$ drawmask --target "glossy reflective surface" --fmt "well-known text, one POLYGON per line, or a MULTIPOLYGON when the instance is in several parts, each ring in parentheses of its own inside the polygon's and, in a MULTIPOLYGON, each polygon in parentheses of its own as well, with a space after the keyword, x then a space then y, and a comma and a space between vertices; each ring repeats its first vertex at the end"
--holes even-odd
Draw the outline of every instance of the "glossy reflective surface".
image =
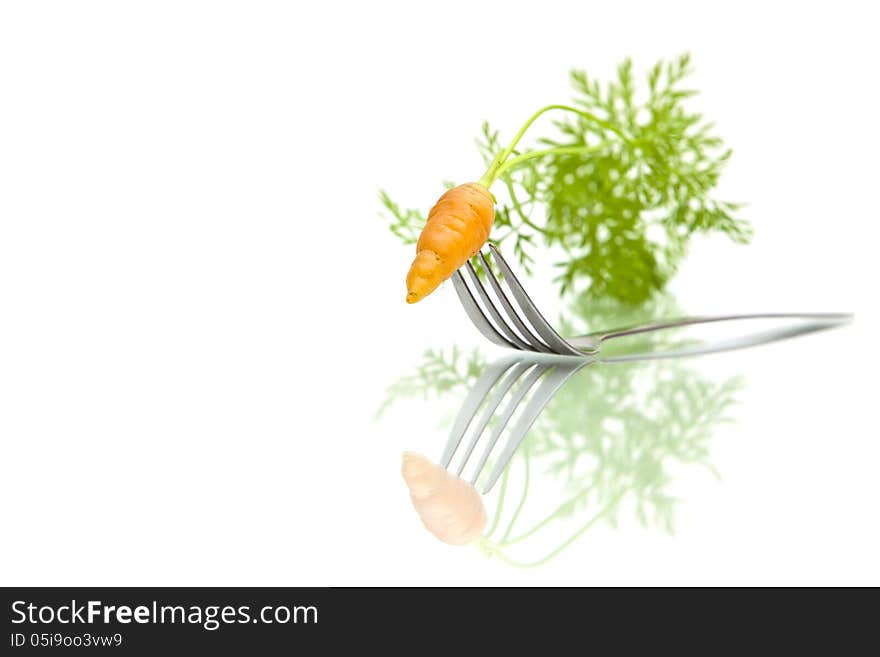
MULTIPOLYGON (((483 494, 490 521, 483 535, 472 543, 480 553, 511 568, 547 568, 556 559, 588 558, 595 552, 589 537, 594 533, 613 543, 634 531, 656 537, 673 537, 679 508, 690 501, 681 494, 683 484, 696 481, 721 483, 724 474, 716 443, 739 434, 749 367, 782 341, 790 341, 789 350, 811 351, 810 333, 836 328, 825 340, 846 340, 846 322, 830 324, 777 318, 757 322, 729 322, 712 327, 711 336, 683 329, 633 336, 614 344, 605 358, 588 360, 509 352, 490 362, 481 347, 428 351, 414 372, 390 386, 381 415, 412 397, 435 400, 424 407, 449 432, 445 446, 431 445, 437 462, 473 485, 483 494), (458 405, 456 415, 438 410, 458 405)), ((588 329, 603 321, 644 321, 645 315, 675 311, 676 302, 668 295, 637 309, 580 300, 568 309, 564 322, 588 329)), ((785 473, 780 473, 780 486, 786 486, 785 473)))

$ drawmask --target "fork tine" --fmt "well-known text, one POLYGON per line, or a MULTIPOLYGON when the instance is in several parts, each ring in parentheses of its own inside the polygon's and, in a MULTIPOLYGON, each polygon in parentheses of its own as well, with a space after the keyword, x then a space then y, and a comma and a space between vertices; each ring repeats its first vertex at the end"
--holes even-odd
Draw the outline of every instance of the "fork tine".
POLYGON ((546 353, 552 353, 552 350, 531 332, 514 309, 507 296, 503 291, 488 262, 481 251, 478 255, 487 274, 487 277, 494 291, 496 296, 510 319, 529 344, 533 350, 546 353))
POLYGON ((516 364, 510 368, 504 378, 498 385, 491 398, 486 405, 480 418, 475 426, 473 434, 460 463, 456 473, 460 476, 485 428, 503 399, 514 384, 534 364, 527 361, 516 364))
POLYGON ((488 443, 483 452, 472 476, 471 483, 475 485, 480 474, 491 452, 508 422, 523 399, 529 391, 544 374, 553 367, 553 365, 538 363, 528 374, 517 388, 504 410, 498 417, 498 423, 494 428, 488 443))
POLYGON ((509 358, 497 361, 488 367, 473 386, 465 400, 457 416, 441 458, 440 465, 447 469, 470 423, 486 396, 495 384, 512 365, 515 361, 509 358))
POLYGON ((496 463, 482 494, 489 493, 539 415, 556 393, 574 373, 592 361, 585 361, 575 365, 558 365, 542 382, 526 406, 522 414, 513 428, 509 439, 499 459, 496 463))
MULTIPOLYGON (((519 348, 525 350, 531 350, 533 347, 525 342, 508 326, 490 298, 471 263, 467 262, 464 266, 468 272, 472 282, 473 286, 483 303, 483 307, 487 310, 495 321, 497 326, 508 340, 512 342, 519 348)), ((487 277, 494 280, 491 271, 487 269, 487 277)))
POLYGON ((507 284, 527 319, 531 322, 538 335, 558 354, 567 355, 583 356, 585 352, 577 350, 566 342, 550 325, 537 309, 514 274, 509 266, 503 258, 496 246, 490 243, 489 246, 507 284))
POLYGON ((501 346, 516 349, 517 346, 505 338, 493 327, 480 308, 466 284, 463 276, 459 269, 452 277, 453 285, 463 307, 472 322, 483 335, 492 342, 501 346))

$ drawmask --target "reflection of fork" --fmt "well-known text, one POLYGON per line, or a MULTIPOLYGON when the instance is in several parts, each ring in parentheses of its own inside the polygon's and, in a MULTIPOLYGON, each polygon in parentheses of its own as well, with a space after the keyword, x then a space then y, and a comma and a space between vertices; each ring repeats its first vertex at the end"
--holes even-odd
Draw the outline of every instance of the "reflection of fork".
MULTIPOLYGON (((533 353, 507 356, 488 366, 470 390, 455 421, 440 461, 441 466, 462 476, 478 444, 482 443, 480 456, 466 474, 475 486, 493 450, 512 419, 516 416, 501 454, 495 461, 481 492, 488 493, 501 475, 537 418, 553 397, 576 372, 589 365, 710 353, 761 344, 838 325, 849 318, 845 315, 762 315, 759 317, 780 317, 812 320, 795 327, 785 327, 741 337, 728 341, 677 349, 673 351, 623 355, 603 358, 589 357, 572 358, 533 353), (469 433, 471 438, 453 467, 452 462, 464 438, 469 433)), ((668 323, 605 334, 612 336, 642 332, 682 324, 668 323)), ((696 323, 701 320, 681 320, 681 322, 696 323)), ((720 321, 728 318, 712 318, 708 321, 720 321)))
POLYGON ((482 492, 488 493, 501 474, 536 419, 553 396, 575 372, 595 361, 523 356, 508 356, 487 367, 470 391, 461 408, 454 424, 440 463, 442 467, 449 469, 454 455, 478 411, 483 409, 471 433, 472 436, 458 465, 456 475, 461 476, 474 449, 504 399, 510 394, 507 402, 500 412, 471 476, 471 482, 474 486, 495 445, 517 409, 534 386, 541 381, 516 421, 501 457, 497 461, 482 492))
MULTIPOLYGON (((735 340, 722 347, 728 349, 769 341, 765 337, 779 339, 801 333, 834 326, 852 320, 852 315, 841 313, 774 313, 683 318, 596 333, 572 338, 562 338, 537 309, 496 246, 489 244, 489 249, 503 280, 499 281, 483 252, 478 253, 478 257, 486 273, 486 279, 492 291, 491 296, 469 261, 453 275, 453 283, 462 305, 472 322, 483 335, 496 344, 520 350, 559 355, 583 357, 598 354, 603 342, 617 338, 667 329, 720 322, 763 319, 798 320, 800 324, 782 333, 777 331, 735 340), (502 281, 509 290, 510 296, 502 289, 502 281), (462 271, 466 271, 470 282, 469 286, 462 271)), ((709 351, 720 350, 717 345, 709 351)))

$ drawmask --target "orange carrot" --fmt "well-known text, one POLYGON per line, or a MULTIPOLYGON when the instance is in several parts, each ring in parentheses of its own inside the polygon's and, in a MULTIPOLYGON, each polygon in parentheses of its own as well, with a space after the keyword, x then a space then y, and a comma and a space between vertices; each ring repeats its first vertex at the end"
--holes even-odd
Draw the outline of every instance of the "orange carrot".
POLYGON ((407 303, 415 303, 428 295, 479 251, 488 238, 495 217, 494 198, 486 187, 478 183, 466 183, 445 192, 430 211, 426 224, 420 235, 416 248, 417 254, 407 274, 407 303))

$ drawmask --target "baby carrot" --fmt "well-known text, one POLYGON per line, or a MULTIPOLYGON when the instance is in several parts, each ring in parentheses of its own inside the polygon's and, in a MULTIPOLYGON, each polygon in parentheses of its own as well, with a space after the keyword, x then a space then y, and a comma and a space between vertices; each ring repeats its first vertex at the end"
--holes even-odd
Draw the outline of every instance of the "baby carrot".
POLYGON ((416 246, 417 254, 407 274, 407 303, 414 303, 425 297, 479 251, 488 238, 495 214, 494 199, 486 187, 477 183, 466 183, 445 192, 430 211, 416 246))

